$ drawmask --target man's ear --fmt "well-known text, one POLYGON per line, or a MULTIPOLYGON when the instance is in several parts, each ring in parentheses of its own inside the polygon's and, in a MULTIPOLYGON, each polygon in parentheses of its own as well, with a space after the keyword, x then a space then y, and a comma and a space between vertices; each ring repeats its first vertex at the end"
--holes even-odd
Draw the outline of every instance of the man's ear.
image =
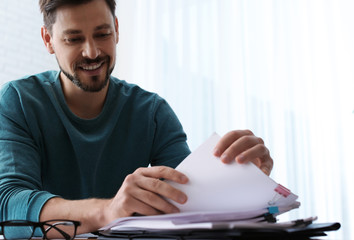
POLYGON ((116 45, 119 41, 119 26, 118 19, 119 18, 115 17, 115 24, 116 38, 116 45))
POLYGON ((52 40, 52 36, 51 35, 45 26, 42 26, 41 31, 41 35, 44 43, 47 49, 47 50, 50 54, 54 54, 55 53, 54 50, 51 40, 52 40))

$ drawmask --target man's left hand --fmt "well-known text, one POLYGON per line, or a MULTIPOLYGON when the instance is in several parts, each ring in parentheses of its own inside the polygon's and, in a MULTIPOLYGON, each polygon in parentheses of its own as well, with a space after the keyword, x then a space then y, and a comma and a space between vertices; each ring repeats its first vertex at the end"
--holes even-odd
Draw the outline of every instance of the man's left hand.
POLYGON ((221 161, 225 163, 229 163, 234 160, 239 163, 243 163, 252 162, 258 167, 266 174, 269 176, 273 167, 273 161, 270 155, 268 148, 264 145, 264 141, 260 138, 255 136, 250 130, 236 130, 228 133, 223 136, 217 144, 214 150, 214 156, 220 157, 221 161))

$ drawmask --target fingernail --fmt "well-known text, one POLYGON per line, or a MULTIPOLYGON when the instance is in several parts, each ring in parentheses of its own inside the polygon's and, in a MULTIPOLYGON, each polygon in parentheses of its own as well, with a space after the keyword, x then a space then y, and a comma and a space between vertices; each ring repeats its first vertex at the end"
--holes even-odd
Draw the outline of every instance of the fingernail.
POLYGON ((230 161, 228 155, 224 153, 221 157, 220 157, 222 162, 227 163, 231 162, 230 161))
POLYGON ((182 183, 186 183, 190 180, 185 176, 182 176, 181 175, 180 180, 182 183))
POLYGON ((187 199, 186 196, 182 195, 178 197, 179 203, 183 203, 182 204, 186 202, 187 199))
POLYGON ((237 157, 237 162, 239 163, 243 163, 245 159, 245 156, 241 154, 238 156, 237 157))
POLYGON ((262 167, 261 170, 263 173, 269 176, 270 174, 270 172, 268 168, 266 167, 262 167))
POLYGON ((220 150, 216 148, 213 150, 213 154, 216 156, 220 156, 220 150))

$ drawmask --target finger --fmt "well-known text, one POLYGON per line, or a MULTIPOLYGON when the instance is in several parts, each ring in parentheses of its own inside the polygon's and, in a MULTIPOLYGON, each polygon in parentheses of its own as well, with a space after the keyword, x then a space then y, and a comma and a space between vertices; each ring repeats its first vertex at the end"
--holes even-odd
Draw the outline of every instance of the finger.
MULTIPOLYGON (((184 204, 187 200, 187 195, 185 194, 181 191, 173 187, 169 184, 164 181, 158 180, 160 179, 150 178, 146 178, 141 181, 137 181, 137 183, 138 187, 150 192, 157 194, 164 197, 172 200, 181 204, 184 204)), ((151 196, 149 195, 149 197, 153 197, 151 196)))
POLYGON ((269 176, 272 170, 272 167, 263 166, 259 168, 263 171, 261 172, 263 172, 267 175, 269 176))
POLYGON ((236 157, 236 161, 240 163, 245 163, 249 161, 253 162, 256 166, 260 168, 265 174, 270 175, 270 173, 273 167, 273 161, 270 155, 268 148, 265 147, 264 144, 258 144, 242 153, 238 156, 236 157))
POLYGON ((240 138, 246 135, 253 135, 253 133, 249 130, 234 130, 236 131, 232 131, 224 135, 218 142, 214 149, 214 155, 217 157, 221 157, 221 156, 228 147, 240 138))
POLYGON ((257 137, 253 135, 245 135, 240 138, 229 146, 220 157, 221 161, 225 163, 228 163, 236 159, 236 157, 240 155, 242 153, 252 148, 256 145, 261 144, 263 145, 264 143, 262 139, 257 137))
POLYGON ((269 176, 273 168, 273 160, 269 155, 267 157, 266 155, 266 159, 262 162, 262 164, 260 168, 265 174, 269 176))
POLYGON ((139 201, 139 196, 141 196, 137 187, 132 186, 125 181, 120 189, 114 198, 111 202, 110 206, 108 207, 109 213, 113 214, 113 218, 122 217, 126 217, 131 216, 136 213, 143 215, 157 215, 161 212, 154 208, 140 200, 139 201))
POLYGON ((172 168, 164 166, 154 166, 156 167, 144 168, 140 168, 135 171, 135 173, 142 175, 146 177, 158 179, 167 179, 173 181, 177 183, 184 184, 188 182, 189 180, 187 176, 180 172, 172 168))
POLYGON ((162 214, 162 212, 143 202, 133 197, 131 198, 129 198, 129 202, 124 205, 122 203, 122 206, 125 206, 126 209, 130 209, 129 212, 128 216, 130 216, 137 213, 137 214, 149 216, 150 215, 157 215, 162 214))
POLYGON ((170 203, 164 199, 160 196, 152 192, 143 190, 141 189, 140 193, 135 194, 137 199, 138 200, 142 202, 144 209, 143 208, 139 209, 138 210, 140 214, 147 215, 153 215, 165 213, 165 214, 172 213, 178 213, 179 209, 171 203, 170 203))
POLYGON ((264 144, 260 143, 259 144, 255 144, 255 145, 247 149, 241 153, 236 157, 236 161, 239 163, 246 163, 246 162, 254 160, 258 158, 261 160, 261 165, 263 164, 269 155, 269 151, 268 148, 266 148, 264 144))
MULTIPOLYGON (((163 181, 157 179, 147 178, 141 175, 135 174, 129 174, 126 178, 116 196, 114 202, 120 207, 121 216, 131 216, 134 212, 145 215, 151 215, 165 213, 174 213, 179 212, 179 209, 161 197, 159 193, 161 190, 163 196, 163 188, 160 188, 154 192, 144 189, 144 187, 149 186, 149 181, 154 180, 163 183, 163 181)), ((167 183, 164 184, 168 185, 167 183)))

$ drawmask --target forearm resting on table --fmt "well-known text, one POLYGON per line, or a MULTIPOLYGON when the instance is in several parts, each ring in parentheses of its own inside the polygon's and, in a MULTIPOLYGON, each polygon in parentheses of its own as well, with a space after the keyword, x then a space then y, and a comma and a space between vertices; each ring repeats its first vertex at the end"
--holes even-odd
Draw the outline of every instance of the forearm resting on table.
POLYGON ((110 199, 95 199, 73 200, 67 200, 60 198, 56 197, 51 199, 46 202, 41 211, 40 217, 40 221, 43 221, 55 219, 63 219, 80 221, 81 225, 78 229, 77 234, 92 232, 97 231, 101 227, 102 227, 115 219, 111 219, 106 212, 110 201, 110 199))

